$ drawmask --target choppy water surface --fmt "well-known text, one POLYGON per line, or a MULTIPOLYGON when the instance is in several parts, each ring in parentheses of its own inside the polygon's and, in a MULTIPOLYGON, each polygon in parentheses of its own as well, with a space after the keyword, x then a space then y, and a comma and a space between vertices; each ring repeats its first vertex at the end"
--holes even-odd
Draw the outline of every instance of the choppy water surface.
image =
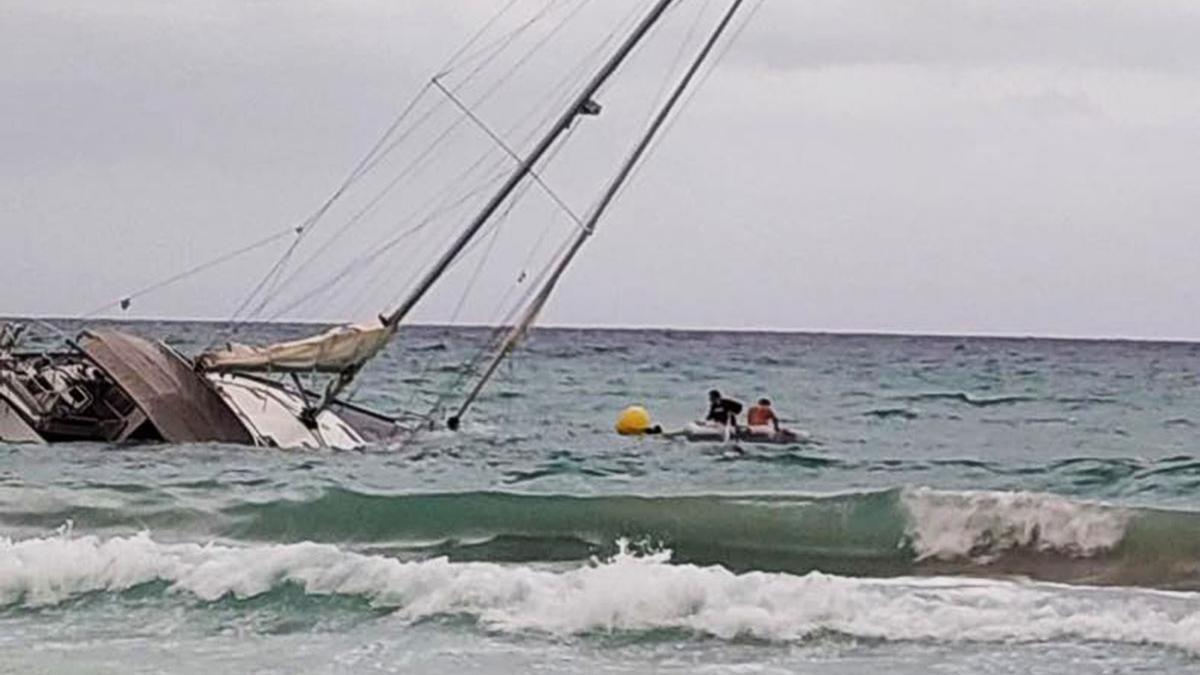
MULTIPOLYGON (((1200 345, 943 338, 543 330, 489 389, 462 433, 432 432, 407 445, 356 452, 296 452, 220 446, 0 447, 0 669, 19 672, 276 672, 817 672, 980 673, 1200 671, 1200 452, 1195 442, 1200 421, 1200 345), (610 431, 619 408, 641 402, 668 428, 696 418, 713 386, 742 400, 769 395, 790 425, 808 430, 812 438, 795 446, 730 448, 659 439, 622 439, 610 431)), ((364 377, 356 400, 387 409, 421 408, 445 389, 484 335, 477 330, 412 328, 364 377)), ((215 328, 201 324, 139 324, 133 330, 167 339, 187 352, 213 341, 215 328)), ((260 327, 238 339, 276 339, 309 328, 260 327)))

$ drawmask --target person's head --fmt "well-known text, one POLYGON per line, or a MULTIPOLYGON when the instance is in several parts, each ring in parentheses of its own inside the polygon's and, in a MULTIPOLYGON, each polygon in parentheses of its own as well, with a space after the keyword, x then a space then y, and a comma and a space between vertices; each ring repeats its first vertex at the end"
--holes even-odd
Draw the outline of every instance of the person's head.
POLYGON ((769 399, 763 398, 758 400, 758 405, 764 407, 771 407, 771 403, 769 399))
POLYGON ((715 389, 710 390, 708 394, 710 401, 716 401, 720 400, 721 396, 720 392, 715 389))

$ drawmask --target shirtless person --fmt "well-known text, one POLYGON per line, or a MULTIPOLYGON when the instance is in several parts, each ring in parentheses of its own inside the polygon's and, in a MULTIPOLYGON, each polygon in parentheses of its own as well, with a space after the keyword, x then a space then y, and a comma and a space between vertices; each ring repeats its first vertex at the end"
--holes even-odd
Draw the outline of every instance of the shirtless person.
POLYGON ((760 427, 771 425, 777 434, 780 430, 779 421, 773 409, 769 400, 765 398, 760 398, 757 403, 748 410, 747 417, 747 424, 751 427, 760 427))

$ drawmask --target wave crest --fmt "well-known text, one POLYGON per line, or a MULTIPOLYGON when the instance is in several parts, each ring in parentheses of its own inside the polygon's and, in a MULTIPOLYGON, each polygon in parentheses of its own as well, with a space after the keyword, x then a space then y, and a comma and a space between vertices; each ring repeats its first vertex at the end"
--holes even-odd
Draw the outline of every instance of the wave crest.
POLYGON ((1075 501, 1057 495, 1025 492, 954 492, 918 488, 904 490, 900 499, 909 517, 908 537, 918 560, 970 558, 984 563, 1005 552, 1019 550, 1061 554, 1076 557, 1090 557, 1111 551, 1118 546, 1125 536, 1131 517, 1130 510, 1105 505, 1075 501))
POLYGON ((89 592, 117 592, 164 581, 172 594, 186 593, 208 603, 229 595, 241 598, 263 596, 289 585, 315 596, 343 595, 363 598, 405 623, 450 616, 469 616, 486 630, 571 635, 624 631, 684 630, 723 639, 749 638, 791 643, 830 633, 873 639, 912 641, 1033 642, 1066 638, 1173 646, 1200 654, 1200 596, 1193 594, 1050 586, 1031 583, 943 578, 876 580, 855 579, 815 573, 803 576, 757 572, 738 574, 719 566, 669 565, 667 553, 639 557, 623 551, 609 560, 562 570, 483 563, 454 563, 443 558, 414 562, 349 552, 332 545, 307 543, 245 547, 157 543, 146 534, 108 539, 63 536, 0 543, 0 604, 47 605, 89 592))
MULTIPOLYGON (((375 495, 334 488, 296 498, 236 504, 208 516, 209 531, 199 536, 263 543, 352 542, 416 560, 446 555, 452 562, 568 563, 611 554, 612 542, 622 537, 670 547, 676 562, 720 566, 736 571, 826 572, 843 575, 887 577, 940 574, 989 575, 1017 574, 1045 580, 1093 584, 1141 585, 1162 588, 1200 588, 1200 513, 1113 506, 1033 492, 961 492, 914 488, 823 496, 792 494, 663 496, 612 495, 587 497, 489 492, 375 495)), ((85 511, 84 526, 94 533, 98 517, 85 511)), ((168 520, 179 511, 166 511, 148 526, 168 520)), ((99 523, 126 522, 109 513, 99 523)))

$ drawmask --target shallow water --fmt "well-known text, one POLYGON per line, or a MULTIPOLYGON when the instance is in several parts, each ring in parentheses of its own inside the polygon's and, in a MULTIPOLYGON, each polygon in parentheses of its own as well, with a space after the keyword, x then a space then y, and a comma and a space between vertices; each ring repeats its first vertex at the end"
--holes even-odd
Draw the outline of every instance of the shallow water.
MULTIPOLYGON (((196 671, 359 672, 856 672, 883 667, 899 673, 967 673, 1200 671, 1200 454, 1194 441, 1200 418, 1200 346, 1181 344, 860 336, 542 330, 487 391, 460 434, 431 432, 406 445, 355 452, 295 452, 222 446, 0 446, 0 662, 13 672, 192 672, 196 671), (641 402, 667 427, 680 426, 703 411, 705 391, 714 386, 739 399, 770 395, 788 424, 810 431, 811 439, 793 446, 745 446, 742 451, 670 440, 619 438, 611 430, 618 409, 641 402)), ((427 410, 486 335, 477 329, 411 328, 363 377, 355 400, 386 409, 427 410)), ((139 324, 132 328, 191 351, 222 337, 207 324, 139 324)), ((262 326, 237 339, 271 339, 304 333, 307 327, 262 326)))

